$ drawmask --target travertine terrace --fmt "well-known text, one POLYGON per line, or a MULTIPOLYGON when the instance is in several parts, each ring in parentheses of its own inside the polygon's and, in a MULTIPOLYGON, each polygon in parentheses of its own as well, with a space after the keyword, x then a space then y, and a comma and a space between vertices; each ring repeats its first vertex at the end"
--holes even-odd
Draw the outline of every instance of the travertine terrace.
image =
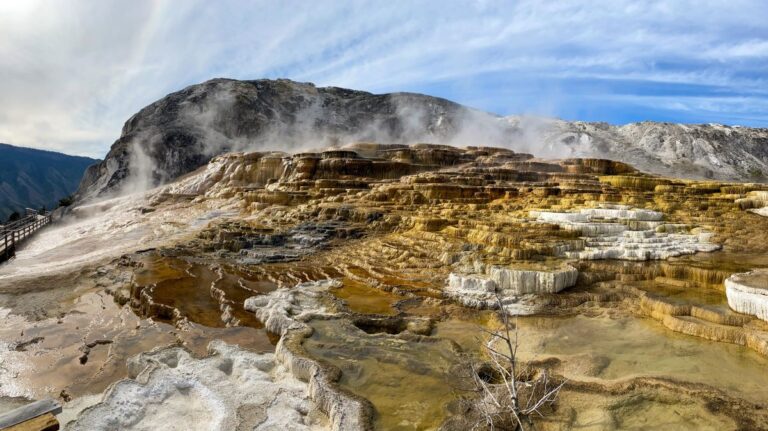
MULTIPOLYGON (((693 429, 768 428, 767 393, 735 390, 721 377, 681 373, 672 365, 689 361, 709 370, 709 355, 691 359, 677 354, 708 343, 707 353, 728 359, 719 361, 738 387, 736 357, 747 357, 741 367, 761 383, 760 370, 768 361, 768 325, 764 321, 765 304, 753 306, 733 274, 768 267, 768 260, 758 257, 768 251, 768 219, 758 212, 768 186, 671 179, 645 174, 624 163, 599 159, 546 160, 500 148, 424 144, 390 145, 363 142, 311 153, 231 153, 215 157, 207 166, 129 202, 110 206, 144 230, 131 234, 136 245, 117 256, 102 256, 99 282, 118 304, 155 327, 154 353, 136 356, 126 381, 116 371, 102 396, 59 381, 50 391, 69 390, 71 427, 85 430, 125 397, 166 390, 171 408, 183 411, 185 403, 215 410, 205 397, 184 387, 203 387, 224 406, 215 413, 237 411, 232 425, 279 424, 271 409, 289 413, 308 429, 468 429, 475 413, 451 380, 467 357, 480 357, 483 329, 496 327, 498 304, 519 317, 519 333, 531 372, 547 369, 555 379, 568 379, 561 400, 536 429, 577 429, 592 415, 605 423, 665 427, 673 423, 693 429), (676 346, 657 369, 652 361, 627 369, 608 340, 621 338, 586 331, 580 345, 550 351, 536 347, 537 340, 562 330, 600 327, 609 335, 624 328, 643 343, 622 353, 641 356, 668 341, 676 346), (248 411, 248 397, 234 399, 216 391, 229 384, 251 391, 286 389, 285 397, 257 420, 248 411), (250 346, 210 345, 214 355, 204 359, 206 342, 223 336, 231 345, 248 338, 250 346), (180 380, 179 374, 219 367, 204 378, 180 380), (263 383, 244 386, 251 365, 263 383), (182 346, 163 348, 169 337, 182 346), (685 420, 671 423, 675 411, 685 420), (175 360, 186 368, 173 370, 175 360)), ((103 364, 129 359, 117 351, 99 357, 96 343, 85 359, 103 364)), ((150 408, 137 407, 143 427, 161 414, 150 408)))

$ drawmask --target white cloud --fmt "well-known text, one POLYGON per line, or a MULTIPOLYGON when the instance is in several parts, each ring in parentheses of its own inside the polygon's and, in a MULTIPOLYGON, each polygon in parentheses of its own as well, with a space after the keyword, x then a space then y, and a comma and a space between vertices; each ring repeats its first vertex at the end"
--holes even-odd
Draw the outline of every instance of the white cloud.
MULTIPOLYGON (((0 141, 101 157, 118 136, 123 122, 146 104, 187 85, 218 76, 248 79, 277 76, 375 91, 389 91, 447 85, 468 91, 482 86, 485 92, 467 100, 491 100, 494 82, 477 82, 487 74, 504 74, 507 78, 497 85, 514 86, 514 76, 536 77, 659 82, 717 87, 739 93, 749 107, 765 107, 765 72, 768 68, 768 4, 759 0, 650 2, 622 1, 447 1, 417 2, 398 0, 388 2, 360 1, 277 2, 140 0, 127 3, 118 0, 53 2, 25 1, 0 2, 0 141)), ((548 100, 519 100, 509 105, 558 112, 557 94, 568 89, 556 88, 545 92, 548 100)), ((738 102, 713 100, 709 105, 669 102, 681 111, 738 108, 738 102)), ((766 118, 764 113, 751 113, 750 118, 766 118)), ((505 103, 496 99, 492 107, 505 103)))

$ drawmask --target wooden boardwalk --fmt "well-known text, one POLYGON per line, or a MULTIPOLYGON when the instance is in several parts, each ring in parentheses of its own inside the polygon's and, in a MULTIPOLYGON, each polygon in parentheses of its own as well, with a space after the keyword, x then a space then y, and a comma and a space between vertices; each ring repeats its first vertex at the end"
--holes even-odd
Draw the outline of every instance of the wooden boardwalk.
POLYGON ((59 423, 54 416, 62 412, 62 408, 59 403, 51 399, 46 399, 31 403, 0 415, 0 430, 7 431, 52 431, 59 430, 59 423))
POLYGON ((51 213, 40 214, 36 213, 29 213, 27 216, 17 221, 4 225, 0 225, 0 264, 15 256, 15 252, 18 246, 40 229, 51 222, 51 213))

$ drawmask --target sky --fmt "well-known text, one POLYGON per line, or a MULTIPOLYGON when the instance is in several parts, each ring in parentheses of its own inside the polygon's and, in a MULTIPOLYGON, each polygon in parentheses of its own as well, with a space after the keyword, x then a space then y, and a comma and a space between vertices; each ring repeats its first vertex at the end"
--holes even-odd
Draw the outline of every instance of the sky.
POLYGON ((586 0, 582 1, 429 1, 407 0, 370 1, 90 0, 0 0, 0 142, 102 158, 128 118, 143 107, 169 93, 215 77, 243 79, 283 78, 375 92, 412 91, 443 97, 500 115, 525 114, 621 124, 644 120, 768 127, 768 2, 763 0, 693 1, 586 0))

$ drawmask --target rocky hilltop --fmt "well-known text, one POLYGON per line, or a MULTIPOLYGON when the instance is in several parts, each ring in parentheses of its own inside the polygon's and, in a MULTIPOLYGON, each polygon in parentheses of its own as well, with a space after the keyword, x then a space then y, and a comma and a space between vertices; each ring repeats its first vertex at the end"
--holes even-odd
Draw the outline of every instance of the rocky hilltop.
POLYGON ((97 196, 127 188, 138 188, 165 183, 203 165, 215 155, 238 150, 295 150, 336 145, 353 140, 372 140, 388 143, 418 142, 424 140, 451 141, 469 122, 497 121, 494 117, 439 98, 416 94, 401 93, 377 95, 365 92, 332 87, 318 88, 311 84, 282 80, 241 81, 225 79, 214 79, 169 95, 143 109, 127 121, 120 138, 114 143, 104 162, 86 172, 77 197, 97 196))
POLYGON ((458 145, 493 145, 531 153, 539 157, 601 157, 630 163, 646 172, 679 177, 764 181, 768 172, 768 130, 714 125, 683 125, 663 123, 638 123, 617 127, 602 123, 587 123, 525 117, 501 117, 468 108, 444 99, 412 93, 376 94, 334 87, 318 88, 312 84, 281 80, 242 81, 226 79, 214 79, 173 93, 146 107, 129 119, 104 161, 86 171, 77 195, 79 199, 141 189, 168 182, 205 164, 214 156, 232 151, 293 151, 337 146, 356 141, 374 141, 384 144, 424 142, 458 145))

